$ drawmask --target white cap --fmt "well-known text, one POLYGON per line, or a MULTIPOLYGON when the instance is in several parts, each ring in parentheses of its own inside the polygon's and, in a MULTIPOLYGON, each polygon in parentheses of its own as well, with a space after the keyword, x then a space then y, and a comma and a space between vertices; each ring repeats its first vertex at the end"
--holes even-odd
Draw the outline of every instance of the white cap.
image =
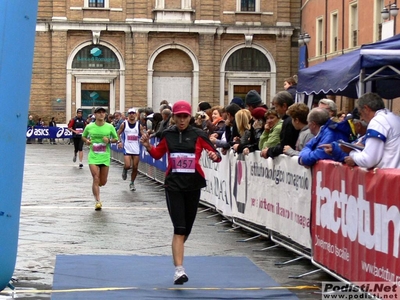
POLYGON ((130 113, 136 113, 136 110, 134 108, 130 108, 128 111, 128 115, 130 113))

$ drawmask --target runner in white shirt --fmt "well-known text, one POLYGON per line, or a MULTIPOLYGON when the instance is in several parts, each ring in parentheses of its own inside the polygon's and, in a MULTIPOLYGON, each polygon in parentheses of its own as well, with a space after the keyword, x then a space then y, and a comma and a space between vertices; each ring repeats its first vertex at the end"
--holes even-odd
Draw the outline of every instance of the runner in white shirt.
POLYGON ((342 150, 350 154, 350 156, 358 166, 366 168, 400 168, 400 117, 387 110, 382 99, 378 94, 372 93, 367 93, 360 97, 357 104, 361 119, 368 123, 365 147, 361 152, 353 151, 346 147, 345 149, 341 146, 342 150))
POLYGON ((140 151, 139 148, 139 137, 141 129, 140 123, 137 119, 136 110, 132 108, 128 110, 128 118, 120 126, 118 130, 118 136, 121 138, 118 142, 118 148, 124 148, 124 168, 122 174, 122 179, 125 180, 127 179, 127 174, 128 170, 132 168, 131 181, 129 186, 131 191, 135 191, 136 189, 134 183, 138 172, 139 156, 140 151))

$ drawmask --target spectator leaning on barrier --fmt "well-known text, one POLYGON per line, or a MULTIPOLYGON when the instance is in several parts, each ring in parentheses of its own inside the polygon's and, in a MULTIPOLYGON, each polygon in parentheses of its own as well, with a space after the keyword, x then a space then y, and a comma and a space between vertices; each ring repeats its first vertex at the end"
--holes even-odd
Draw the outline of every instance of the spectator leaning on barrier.
MULTIPOLYGON (((331 144, 324 144, 319 147, 325 148, 324 149, 327 154, 331 155, 333 160, 341 162, 344 156, 344 162, 351 167, 355 166, 354 160, 343 151, 338 142, 334 142, 331 144)), ((361 147, 365 147, 366 132, 368 124, 364 121, 360 119, 357 108, 352 112, 352 121, 354 125, 355 131, 357 135, 357 139, 351 143, 361 147)))
MULTIPOLYGON (((322 108, 313 108, 309 114, 307 119, 309 128, 311 132, 315 137, 310 140, 301 151, 299 155, 298 163, 303 166, 310 167, 314 165, 318 160, 331 159, 333 158, 329 155, 319 146, 325 144, 329 144, 339 139, 337 132, 328 126, 326 126, 330 118, 328 111, 322 108)), ((345 159, 343 157, 341 160, 345 159)))
POLYGON ((267 153, 268 149, 275 146, 279 144, 280 140, 280 135, 282 128, 283 122, 275 109, 270 109, 265 113, 266 123, 264 127, 264 131, 261 136, 259 142, 259 148, 261 151, 260 156, 266 158, 267 158, 267 153))
POLYGON ((283 153, 289 156, 298 156, 301 150, 302 150, 309 140, 311 140, 314 136, 309 129, 307 121, 307 117, 309 113, 309 109, 307 105, 303 103, 295 103, 289 107, 287 113, 292 119, 292 124, 296 130, 300 130, 298 138, 294 150, 291 146, 287 145, 284 146, 283 153))
POLYGON ((283 153, 284 146, 288 145, 293 148, 295 148, 299 133, 299 130, 296 130, 292 123, 292 120, 290 116, 286 114, 288 109, 294 102, 292 96, 286 91, 281 91, 276 94, 273 99, 273 104, 276 110, 283 121, 282 125, 282 129, 280 135, 280 141, 278 145, 271 147, 266 150, 266 154, 265 158, 271 157, 273 158, 283 153))
POLYGON ((234 103, 230 104, 225 107, 225 111, 227 115, 227 118, 225 122, 225 133, 222 135, 225 136, 225 140, 222 139, 218 142, 216 138, 211 138, 211 141, 216 144, 217 147, 221 147, 222 148, 221 152, 225 155, 226 154, 228 149, 232 146, 234 142, 233 141, 234 137, 238 137, 240 136, 235 122, 235 116, 237 112, 241 110, 240 106, 234 103))
POLYGON ((259 147, 259 142, 262 135, 263 134, 266 122, 266 118, 265 114, 268 110, 263 107, 258 107, 251 112, 253 120, 253 122, 252 126, 254 130, 255 140, 253 145, 252 145, 248 148, 249 152, 253 152, 257 150, 261 150, 259 147))
POLYGON ((211 105, 207 102, 202 101, 198 105, 197 111, 194 117, 194 122, 193 126, 194 126, 208 133, 212 127, 212 123, 211 118, 212 120, 211 105))
POLYGON ((358 166, 366 168, 400 168, 400 117, 387 110, 382 99, 378 94, 372 93, 366 93, 358 99, 357 107, 360 114, 361 119, 368 123, 366 135, 365 146, 363 150, 359 152, 343 146, 342 150, 349 154, 349 155, 358 166))
POLYGON ((246 109, 242 109, 235 114, 235 121, 240 137, 236 137, 233 139, 234 143, 231 148, 238 153, 242 153, 245 148, 248 155, 248 147, 254 143, 255 139, 254 131, 251 120, 252 118, 250 111, 246 109))
POLYGON ((222 117, 224 110, 225 109, 221 106, 213 106, 211 109, 212 114, 211 125, 209 129, 209 133, 210 135, 215 133, 217 134, 217 138, 220 139, 222 135, 225 130, 225 121, 223 117, 222 117))
POLYGON ((338 135, 338 139, 342 139, 346 141, 349 140, 353 140, 355 136, 355 133, 347 118, 345 118, 341 121, 337 116, 337 108, 336 104, 333 100, 327 99, 321 99, 318 103, 318 108, 323 108, 327 110, 330 116, 330 121, 326 126, 330 127, 336 131, 338 135))

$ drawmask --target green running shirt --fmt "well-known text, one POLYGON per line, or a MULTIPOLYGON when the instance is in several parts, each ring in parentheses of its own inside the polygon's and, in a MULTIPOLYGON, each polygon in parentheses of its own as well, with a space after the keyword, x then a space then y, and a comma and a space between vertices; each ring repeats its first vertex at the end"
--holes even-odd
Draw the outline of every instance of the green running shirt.
POLYGON ((103 141, 103 137, 118 139, 118 136, 114 127, 114 126, 108 123, 105 123, 101 126, 96 125, 96 123, 91 123, 86 126, 82 136, 91 140, 90 150, 88 156, 88 164, 98 165, 103 164, 109 167, 111 158, 111 151, 110 144, 103 141))

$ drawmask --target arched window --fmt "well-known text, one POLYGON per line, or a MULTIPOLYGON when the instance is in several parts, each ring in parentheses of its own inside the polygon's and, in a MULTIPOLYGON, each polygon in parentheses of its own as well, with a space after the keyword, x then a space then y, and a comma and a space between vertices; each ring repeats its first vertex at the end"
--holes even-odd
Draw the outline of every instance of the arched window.
POLYGON ((76 55, 73 60, 72 64, 72 68, 87 69, 119 69, 120 67, 118 59, 114 52, 108 48, 104 46, 100 45, 90 45, 81 49, 76 55))
POLYGON ((227 71, 247 71, 266 72, 270 72, 271 68, 269 62, 263 53, 253 48, 243 48, 238 50, 231 55, 227 61, 225 69, 227 71))

